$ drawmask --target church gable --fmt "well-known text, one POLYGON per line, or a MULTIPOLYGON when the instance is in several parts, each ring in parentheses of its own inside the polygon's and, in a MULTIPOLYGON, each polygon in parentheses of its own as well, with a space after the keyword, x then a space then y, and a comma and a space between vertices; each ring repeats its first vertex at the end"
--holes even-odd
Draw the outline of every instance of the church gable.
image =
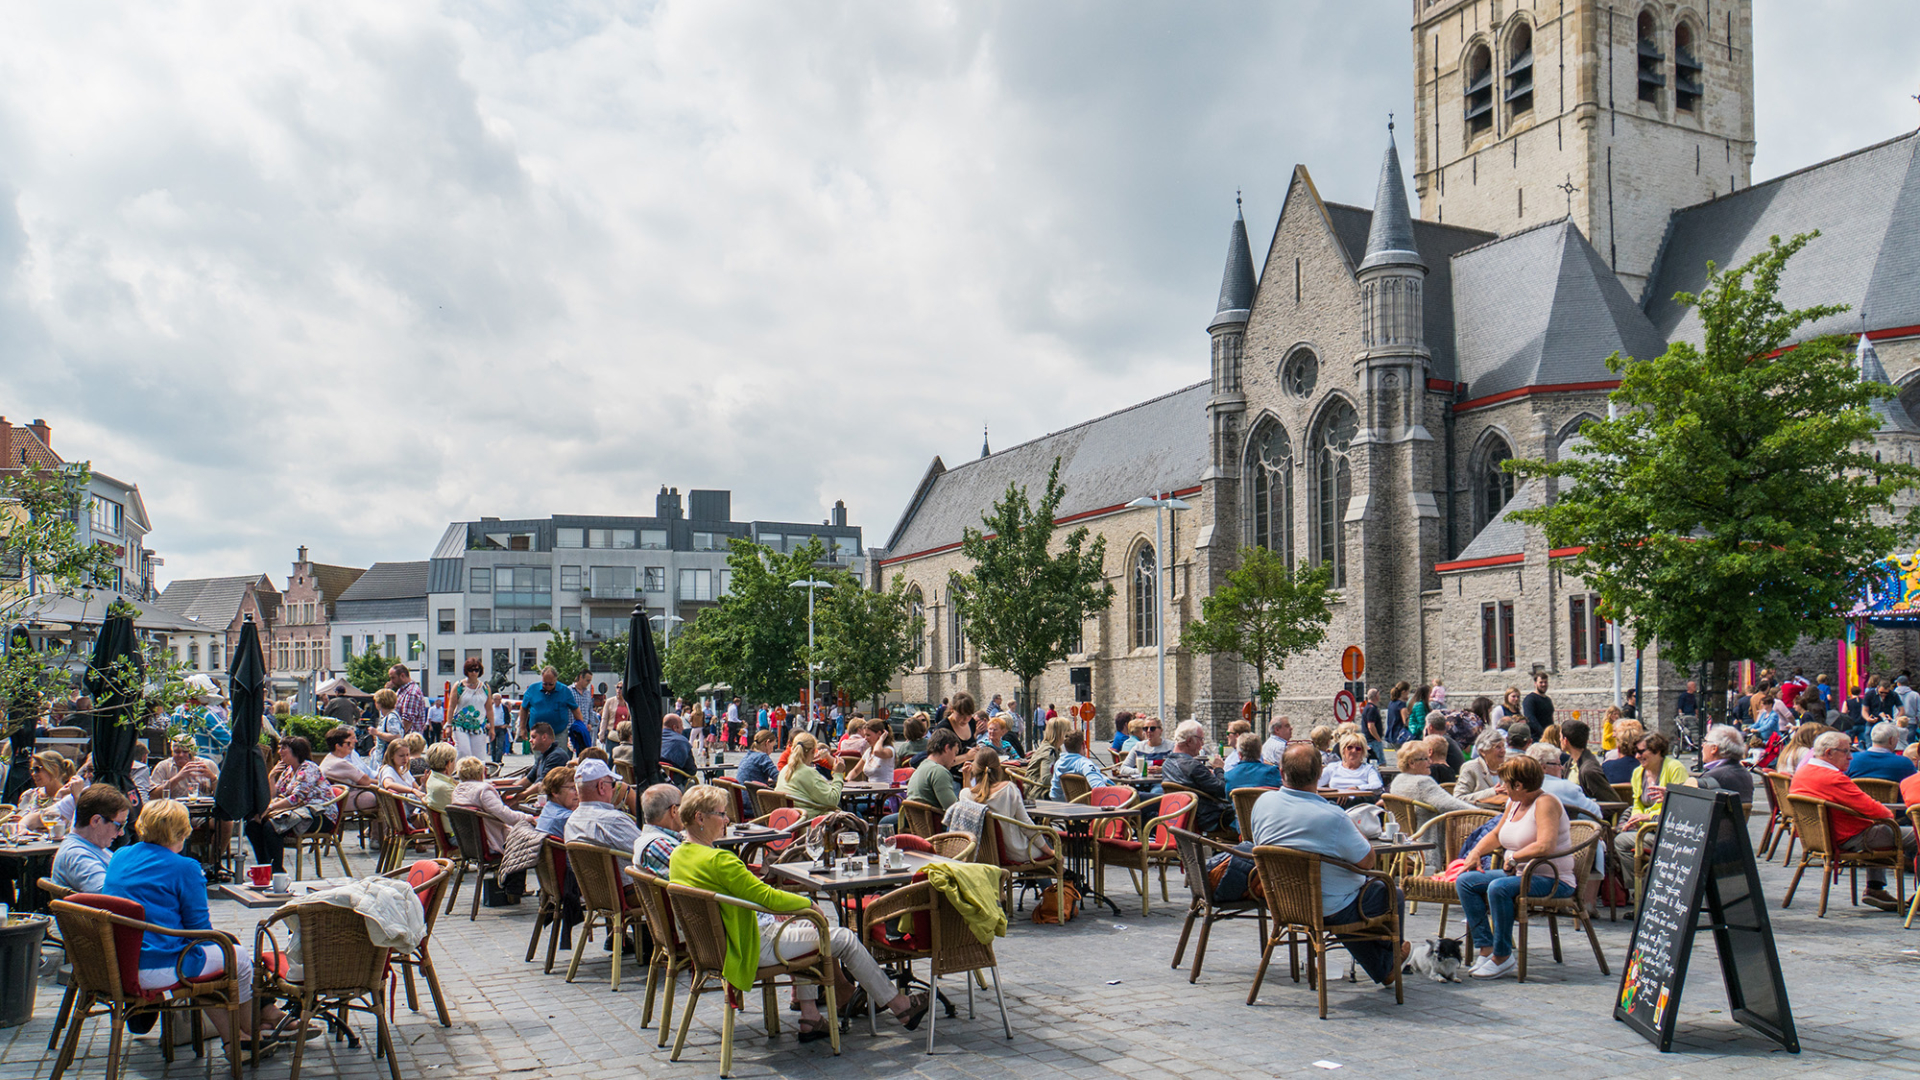
POLYGON ((1264 409, 1292 412, 1307 399, 1322 395, 1329 385, 1347 386, 1351 382, 1350 361, 1360 350, 1360 297, 1352 263, 1305 168, 1296 166, 1288 195, 1277 223, 1249 321, 1246 344, 1245 387, 1250 418, 1264 409), (1314 357, 1312 380, 1283 391, 1283 366, 1301 350, 1310 350, 1314 357))

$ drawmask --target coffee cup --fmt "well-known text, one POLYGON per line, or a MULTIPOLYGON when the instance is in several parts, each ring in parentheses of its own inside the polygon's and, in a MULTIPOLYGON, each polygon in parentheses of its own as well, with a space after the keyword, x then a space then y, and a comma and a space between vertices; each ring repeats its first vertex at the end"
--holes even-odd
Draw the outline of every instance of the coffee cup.
POLYGON ((287 873, 274 873, 271 878, 271 891, 278 893, 285 893, 290 891, 291 878, 287 873))
POLYGON ((249 864, 246 869, 249 884, 254 888, 263 889, 269 886, 273 878, 273 872, 269 864, 249 864))

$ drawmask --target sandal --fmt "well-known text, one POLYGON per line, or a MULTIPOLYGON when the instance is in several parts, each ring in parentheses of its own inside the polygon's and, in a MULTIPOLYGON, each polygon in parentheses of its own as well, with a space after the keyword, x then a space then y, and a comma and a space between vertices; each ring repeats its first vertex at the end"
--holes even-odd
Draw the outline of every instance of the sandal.
POLYGON ((916 993, 909 998, 910 1006, 907 1012, 899 1016, 907 1032, 916 1030, 924 1018, 928 1010, 932 999, 930 994, 924 993, 916 993))
POLYGON ((817 1027, 806 1021, 801 1021, 796 1024, 798 1030, 797 1041, 801 1043, 807 1043, 829 1038, 831 1033, 828 1025, 835 1021, 824 1018, 817 1027))

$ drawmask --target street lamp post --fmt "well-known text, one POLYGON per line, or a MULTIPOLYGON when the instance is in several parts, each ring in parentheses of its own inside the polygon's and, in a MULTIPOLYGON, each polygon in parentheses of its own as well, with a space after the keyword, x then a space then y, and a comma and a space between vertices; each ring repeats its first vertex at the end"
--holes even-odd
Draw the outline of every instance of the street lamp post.
POLYGON ((814 642, 814 589, 819 588, 831 588, 834 583, 811 579, 789 582, 789 588, 803 588, 807 589, 808 605, 808 648, 806 702, 807 721, 810 730, 814 722, 815 691, 814 676, 815 664, 813 656, 814 642))
POLYGON ((663 647, 670 648, 672 628, 673 624, 680 623, 684 621, 681 617, 669 614, 649 615, 649 623, 661 624, 663 631, 663 647))
POLYGON ((1166 724, 1165 671, 1165 576, 1166 554, 1163 543, 1164 520, 1166 511, 1182 511, 1191 509, 1190 504, 1169 495, 1165 496, 1144 496, 1125 504, 1130 508, 1156 508, 1155 555, 1155 634, 1158 670, 1158 718, 1162 724, 1166 724))

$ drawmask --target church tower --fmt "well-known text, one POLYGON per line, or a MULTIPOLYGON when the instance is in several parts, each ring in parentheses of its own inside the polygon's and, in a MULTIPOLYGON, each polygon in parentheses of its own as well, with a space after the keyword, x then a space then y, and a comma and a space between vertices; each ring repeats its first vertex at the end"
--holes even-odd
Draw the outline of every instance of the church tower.
POLYGON ((1216 312, 1207 328, 1211 339, 1211 392, 1207 407, 1210 430, 1211 463, 1205 479, 1237 478, 1241 425, 1246 403, 1241 380, 1247 326, 1256 288, 1255 275, 1245 220, 1236 196, 1236 219, 1230 230, 1229 247, 1216 312))
POLYGON ((1415 183, 1423 219, 1506 234, 1568 214, 1634 297, 1639 297, 1656 260, 1671 211, 1748 187, 1754 147, 1752 0, 1731 0, 1683 5, 1657 0, 1600 3, 1595 0, 1415 0, 1414 50, 1416 102, 1415 183))

